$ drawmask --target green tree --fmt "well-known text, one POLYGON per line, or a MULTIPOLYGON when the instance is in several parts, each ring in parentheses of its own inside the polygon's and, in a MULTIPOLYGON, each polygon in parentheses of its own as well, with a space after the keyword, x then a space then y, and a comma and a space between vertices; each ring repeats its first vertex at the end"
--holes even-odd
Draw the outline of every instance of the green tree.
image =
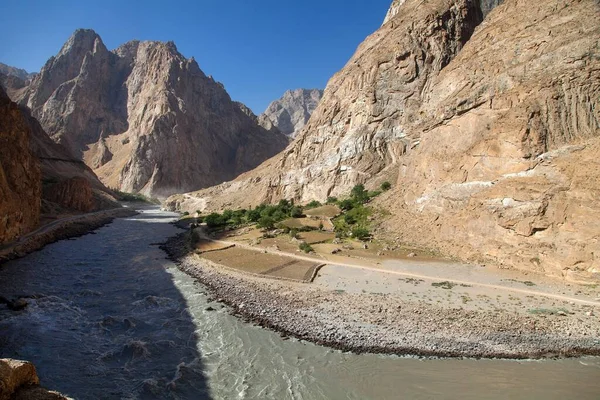
POLYGON ((211 213, 204 218, 204 221, 210 229, 211 228, 221 226, 225 224, 225 222, 220 214, 216 213, 211 213))
POLYGON ((301 208, 297 206, 294 206, 291 208, 290 215, 293 218, 298 218, 302 217, 303 213, 301 208))
POLYGON ((365 240, 369 238, 370 234, 368 230, 362 227, 356 227, 352 228, 352 237, 361 240, 365 240))
POLYGON ((258 221, 261 217, 261 213, 259 209, 255 209, 247 211, 246 216, 248 221, 251 222, 258 222, 258 221))
POLYGON ((275 224, 275 220, 272 217, 268 216, 261 216, 257 224, 259 228, 269 229, 273 229, 275 224))
POLYGON ((356 201, 360 203, 365 203, 369 198, 368 192, 365 189, 364 185, 362 184, 357 184, 352 188, 351 193, 351 197, 356 201))

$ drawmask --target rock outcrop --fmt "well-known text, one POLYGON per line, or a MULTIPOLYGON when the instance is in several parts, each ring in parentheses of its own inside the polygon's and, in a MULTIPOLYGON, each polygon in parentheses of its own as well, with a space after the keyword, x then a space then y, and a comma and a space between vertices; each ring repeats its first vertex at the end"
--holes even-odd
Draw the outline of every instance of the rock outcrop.
POLYGON ((469 260, 486 261, 580 281, 595 280, 600 272, 600 228, 592 222, 600 218, 600 172, 597 159, 600 143, 600 109, 596 106, 600 97, 600 6, 595 0, 540 1, 534 4, 523 0, 487 1, 465 0, 395 1, 383 26, 363 42, 347 65, 329 81, 323 98, 304 130, 284 152, 236 180, 182 197, 174 196, 165 203, 171 208, 195 210, 245 206, 291 197, 301 202, 346 194, 355 183, 375 185, 383 179, 397 179, 397 185, 376 202, 393 213, 382 226, 407 242, 437 248, 448 254, 469 260))
POLYGON ((192 190, 220 183, 254 167, 287 146, 287 138, 276 132, 267 132, 233 102, 222 85, 203 73, 195 60, 183 57, 172 42, 129 42, 112 51, 107 49, 99 36, 91 30, 77 30, 58 53, 47 62, 40 72, 24 90, 13 91, 18 102, 29 107, 53 140, 66 146, 79 158, 92 168, 106 185, 130 192, 140 192, 152 197, 162 197, 176 192, 192 190))
POLYGON ((281 98, 272 102, 261 116, 261 123, 264 128, 268 130, 271 124, 278 128, 280 132, 291 138, 295 138, 298 133, 305 126, 313 112, 316 108, 323 95, 323 90, 317 89, 298 89, 286 91, 281 98))
POLYGON ((27 122, 24 118, 19 107, 9 99, 7 95, 0 88, 0 227, 0 243, 10 241, 35 228, 39 222, 41 202, 41 172, 39 160, 31 154, 30 147, 31 133, 27 122))
POLYGON ((109 190, 101 183, 93 172, 81 161, 74 158, 67 149, 51 140, 26 107, 20 106, 10 100, 4 91, 0 89, 0 243, 11 241, 35 229, 40 221, 40 214, 50 214, 54 217, 59 214, 70 214, 74 212, 85 212, 119 206, 109 190))
POLYGON ((67 400, 68 398, 57 392, 47 390, 39 386, 40 382, 34 365, 29 362, 11 359, 0 359, 0 400, 67 400))

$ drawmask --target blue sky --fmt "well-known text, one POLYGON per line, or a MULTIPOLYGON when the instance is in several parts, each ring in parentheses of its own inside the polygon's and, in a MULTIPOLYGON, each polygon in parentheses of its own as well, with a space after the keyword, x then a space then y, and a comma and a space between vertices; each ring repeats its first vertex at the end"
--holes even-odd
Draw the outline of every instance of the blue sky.
POLYGON ((173 40, 181 53, 187 57, 194 56, 205 73, 222 82, 233 99, 244 102, 257 113, 263 112, 269 102, 281 96, 285 90, 299 88, 324 88, 328 79, 346 63, 362 40, 377 29, 382 22, 391 0, 260 0, 136 1, 77 1, 55 0, 50 1, 2 0, 0 4, 0 23, 4 37, 0 44, 0 62, 31 71, 38 71, 50 56, 55 55, 76 28, 92 28, 99 34, 108 48, 113 49, 130 40, 173 40))

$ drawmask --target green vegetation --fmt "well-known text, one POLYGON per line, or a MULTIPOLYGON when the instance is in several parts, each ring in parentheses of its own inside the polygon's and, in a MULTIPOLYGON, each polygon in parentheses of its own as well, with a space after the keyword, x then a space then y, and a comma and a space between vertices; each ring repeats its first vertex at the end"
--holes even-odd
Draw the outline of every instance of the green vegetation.
POLYGON ((386 181, 382 183, 380 187, 382 191, 386 191, 390 189, 391 187, 391 183, 387 181, 386 181))
POLYGON ((315 251, 314 250, 311 245, 305 242, 301 242, 299 246, 299 249, 305 252, 305 253, 309 253, 313 251, 315 251))
POLYGON ((133 193, 123 192, 115 189, 111 189, 114 193, 118 201, 136 202, 140 202, 156 204, 160 204, 160 200, 154 198, 150 198, 142 194, 138 193, 133 193))
POLYGON ((222 214, 214 213, 201 217, 209 228, 216 229, 227 227, 233 228, 245 225, 254 224, 258 227, 267 230, 278 228, 293 238, 297 238, 298 232, 318 229, 323 230, 324 226, 321 221, 317 227, 303 226, 302 222, 297 219, 305 216, 307 210, 323 207, 329 207, 336 211, 327 211, 331 217, 336 214, 337 210, 334 205, 341 209, 342 213, 332 220, 337 237, 346 237, 350 236, 359 240, 368 240, 371 236, 369 229, 371 216, 374 210, 366 205, 370 200, 381 193, 380 191, 367 191, 361 183, 352 188, 349 197, 341 200, 335 197, 328 197, 327 206, 323 206, 319 201, 312 201, 303 207, 289 200, 282 200, 277 204, 270 205, 262 204, 253 209, 245 210, 225 210, 222 214))
POLYGON ((313 200, 305 206, 305 209, 310 209, 320 207, 322 205, 319 201, 313 200))
POLYGON ((360 240, 366 240, 370 238, 370 232, 365 228, 359 226, 355 226, 352 230, 352 237, 353 237, 360 240))

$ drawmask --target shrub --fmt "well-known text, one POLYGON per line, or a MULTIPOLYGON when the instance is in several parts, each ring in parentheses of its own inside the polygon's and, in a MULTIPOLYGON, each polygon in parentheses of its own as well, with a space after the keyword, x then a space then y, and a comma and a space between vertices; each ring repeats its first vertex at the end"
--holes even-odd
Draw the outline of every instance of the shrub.
POLYGON ((186 210, 183 214, 184 216, 188 216, 189 214, 188 210, 187 212, 186 210))
POLYGON ((360 240, 364 240, 369 239, 370 235, 369 231, 365 228, 361 227, 354 227, 352 230, 352 237, 353 237, 360 240))
POLYGON ((380 187, 382 191, 386 191, 390 189, 391 187, 391 183, 387 181, 386 181, 382 183, 380 187))
POLYGON ((309 243, 303 242, 299 244, 299 249, 305 252, 305 253, 309 253, 315 250, 308 244, 309 243))
POLYGON ((306 205, 306 208, 309 209, 320 207, 322 204, 319 202, 315 200, 312 201, 306 205))
POLYGON ((295 206, 291 208, 290 215, 293 218, 298 218, 302 217, 303 213, 301 208, 297 206, 295 206))
POLYGON ((289 234, 291 238, 296 239, 298 238, 298 229, 296 228, 292 228, 289 230, 289 234))
POLYGON ((354 201, 353 201, 350 199, 345 199, 339 203, 340 208, 345 211, 351 210, 355 205, 354 201))
POLYGON ((330 196, 329 198, 328 196, 326 203, 329 204, 334 204, 338 202, 338 201, 337 197, 330 196))
POLYGON ((355 218, 352 214, 345 214, 344 216, 344 220, 346 223, 351 225, 356 223, 357 222, 355 218))

